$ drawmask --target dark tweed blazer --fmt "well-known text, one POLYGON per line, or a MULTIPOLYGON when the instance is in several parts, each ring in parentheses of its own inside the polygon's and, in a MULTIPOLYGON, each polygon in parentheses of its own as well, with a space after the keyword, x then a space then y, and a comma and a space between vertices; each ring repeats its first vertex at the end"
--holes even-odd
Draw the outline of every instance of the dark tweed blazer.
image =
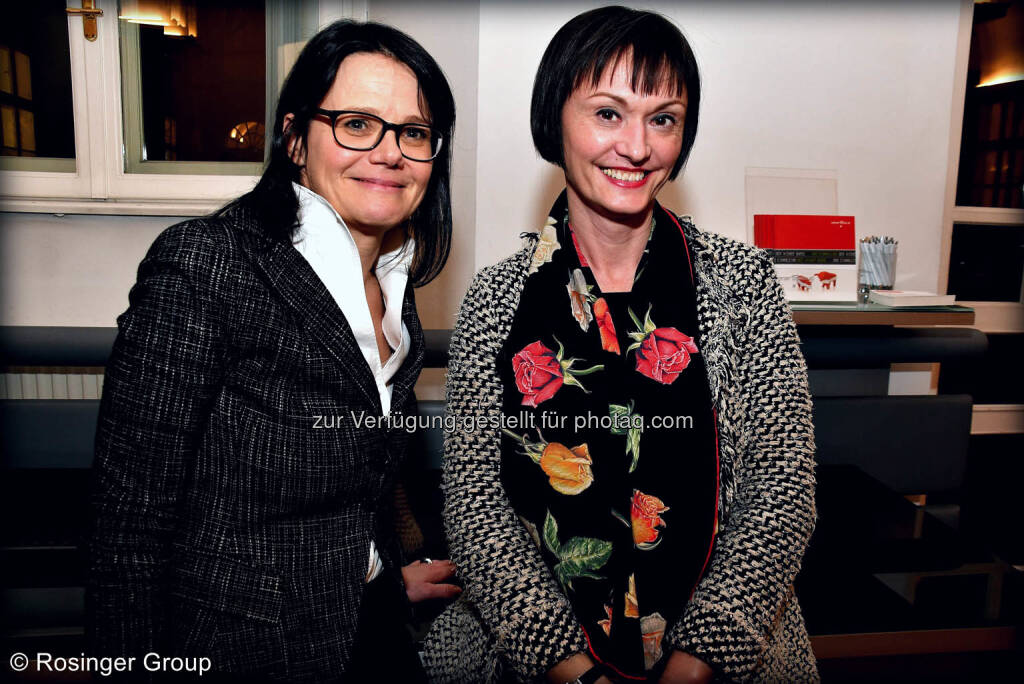
MULTIPOLYGON (((197 219, 172 226, 156 240, 140 267, 107 369, 96 445, 95 530, 91 545, 87 609, 91 647, 98 653, 123 656, 156 653, 210 656, 214 670, 291 680, 327 681, 341 677, 351 657, 371 538, 375 538, 386 567, 401 583, 401 561, 390 518, 390 496, 408 434, 356 423, 350 413, 380 416, 381 406, 375 383, 342 312, 303 257, 290 245, 269 240, 257 216, 235 208, 222 217, 197 219)), ((393 412, 414 411, 413 386, 424 361, 423 336, 410 286, 401 314, 413 340, 410 353, 393 380, 393 412)))

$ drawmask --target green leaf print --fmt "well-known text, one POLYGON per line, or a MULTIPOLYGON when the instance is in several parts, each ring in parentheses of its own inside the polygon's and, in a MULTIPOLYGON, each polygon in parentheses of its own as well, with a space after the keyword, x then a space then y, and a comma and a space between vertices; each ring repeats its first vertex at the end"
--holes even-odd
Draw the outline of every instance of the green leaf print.
POLYGON ((573 368, 574 364, 584 359, 574 358, 563 359, 565 351, 564 345, 559 341, 557 337, 552 336, 558 346, 556 357, 562 369, 562 379, 564 384, 578 387, 588 394, 590 393, 578 379, 576 376, 581 376, 588 375, 595 372, 604 370, 604 364, 598 364, 585 369, 577 368, 573 368))
POLYGON ((573 580, 578 578, 605 579, 604 577, 594 572, 604 566, 610 557, 613 548, 610 542, 594 538, 582 537, 572 537, 564 544, 559 545, 557 524, 551 513, 547 510, 544 525, 544 542, 547 547, 559 560, 554 569, 558 581, 571 590, 573 580))
POLYGON ((644 321, 641 322, 631 308, 626 309, 637 330, 628 333, 628 336, 635 342, 627 348, 627 353, 641 346, 645 338, 658 327, 652 322, 651 315, 652 305, 649 305, 644 321))
POLYGON ((612 543, 597 539, 584 537, 573 537, 563 544, 558 554, 563 564, 572 567, 575 575, 581 575, 585 572, 601 568, 609 560, 612 550, 612 543))
POLYGON ((527 439, 525 435, 519 435, 503 427, 502 432, 511 438, 521 443, 522 447, 519 449, 520 453, 527 455, 535 464, 539 464, 544 450, 548 443, 544 441, 536 442, 527 439))
POLYGON ((617 435, 627 435, 626 454, 633 456, 629 469, 631 473, 636 469, 639 458, 639 450, 642 431, 642 419, 634 416, 633 411, 634 402, 631 400, 628 405, 609 404, 609 411, 612 421, 611 433, 617 435))
POLYGON ((547 510, 543 528, 544 540, 545 545, 552 554, 559 556, 558 528, 555 520, 548 510, 547 510))
POLYGON ((613 404, 609 404, 609 413, 612 419, 612 426, 609 431, 615 435, 626 435, 628 431, 628 425, 633 404, 632 400, 628 406, 613 404))
POLYGON ((584 578, 599 580, 607 579, 603 576, 586 570, 579 570, 577 566, 573 563, 561 562, 556 565, 554 569, 557 580, 569 589, 574 589, 573 584, 573 579, 584 578))
POLYGON ((632 453, 633 458, 628 472, 633 472, 637 466, 640 454, 639 449, 642 430, 635 428, 631 428, 627 440, 627 453, 632 453))

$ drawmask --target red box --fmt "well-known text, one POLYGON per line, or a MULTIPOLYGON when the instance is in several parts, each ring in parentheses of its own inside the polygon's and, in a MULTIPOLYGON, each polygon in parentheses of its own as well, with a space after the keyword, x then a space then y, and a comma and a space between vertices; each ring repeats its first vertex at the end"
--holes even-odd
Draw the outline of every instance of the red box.
POLYGON ((808 215, 761 215, 754 215, 754 238, 756 246, 768 249, 793 250, 855 250, 855 221, 853 216, 808 215))

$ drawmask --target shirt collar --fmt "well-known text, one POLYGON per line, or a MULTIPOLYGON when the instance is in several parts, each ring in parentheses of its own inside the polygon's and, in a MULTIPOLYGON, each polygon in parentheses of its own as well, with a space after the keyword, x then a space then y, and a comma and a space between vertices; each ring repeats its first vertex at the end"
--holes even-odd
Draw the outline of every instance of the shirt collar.
MULTIPOLYGON (((298 214, 299 226, 292 243, 307 241, 321 243, 325 241, 340 242, 347 247, 346 251, 358 260, 359 256, 356 244, 346 223, 329 202, 322 196, 301 184, 292 182, 299 204, 298 214)), ((377 261, 376 272, 379 279, 396 275, 408 275, 415 252, 415 241, 410 235, 403 244, 391 251, 379 253, 377 261)))

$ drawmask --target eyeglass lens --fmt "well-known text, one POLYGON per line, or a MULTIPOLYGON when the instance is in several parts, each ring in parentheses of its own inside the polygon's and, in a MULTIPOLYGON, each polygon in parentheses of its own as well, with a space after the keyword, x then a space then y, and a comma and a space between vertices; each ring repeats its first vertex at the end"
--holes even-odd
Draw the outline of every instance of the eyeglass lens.
MULTIPOLYGON (((335 122, 334 133, 339 144, 353 149, 368 150, 376 146, 381 141, 383 125, 382 121, 364 114, 354 113, 339 115, 335 122)), ((405 125, 397 136, 399 148, 403 154, 411 159, 427 161, 435 156, 439 143, 439 137, 427 126, 405 125)))

